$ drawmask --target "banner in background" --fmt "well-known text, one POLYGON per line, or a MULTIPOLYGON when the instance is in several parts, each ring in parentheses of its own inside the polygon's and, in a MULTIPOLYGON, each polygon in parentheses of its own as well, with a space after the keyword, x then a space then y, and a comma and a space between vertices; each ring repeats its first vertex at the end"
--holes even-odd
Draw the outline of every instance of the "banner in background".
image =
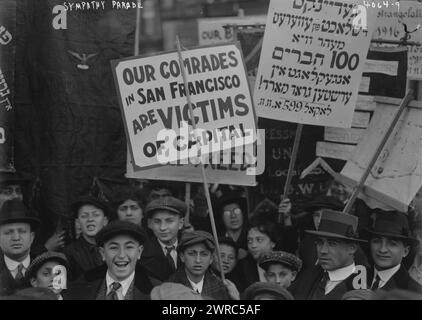
POLYGON ((14 155, 13 150, 14 138, 14 85, 15 49, 14 38, 16 35, 16 1, 12 0, 2 0, 0 3, 0 171, 15 171, 14 166, 14 155))
POLYGON ((369 11, 362 20, 364 13, 359 1, 316 1, 312 2, 295 0, 283 1, 271 0, 265 32, 263 48, 254 91, 254 99, 258 116, 273 119, 300 123, 338 127, 350 127, 358 93, 358 89, 373 29, 375 25, 375 12, 369 11))

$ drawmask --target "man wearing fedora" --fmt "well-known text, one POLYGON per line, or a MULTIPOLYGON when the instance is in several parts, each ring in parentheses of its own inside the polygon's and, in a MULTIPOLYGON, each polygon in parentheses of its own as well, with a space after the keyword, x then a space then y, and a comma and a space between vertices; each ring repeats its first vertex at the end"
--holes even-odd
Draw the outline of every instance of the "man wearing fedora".
POLYGON ((307 230, 306 232, 314 236, 318 259, 317 265, 305 270, 292 285, 290 289, 297 300, 340 300, 345 293, 356 288, 353 280, 358 274, 354 256, 357 250, 357 243, 366 241, 359 239, 357 232, 358 218, 352 215, 326 209, 328 210, 322 210, 320 220, 316 230, 307 230))
POLYGON ((70 265, 70 279, 75 280, 84 273, 90 270, 102 265, 103 263, 99 250, 96 243, 96 236, 100 230, 107 225, 110 214, 110 210, 106 203, 92 196, 84 196, 76 200, 71 206, 71 208, 77 223, 80 225, 82 232, 81 236, 66 247, 65 253, 70 265))
POLYGON ((9 295, 13 294, 17 290, 22 289, 28 285, 25 280, 25 274, 31 262, 30 251, 35 235, 35 230, 39 225, 39 221, 36 217, 31 217, 28 210, 21 200, 17 199, 5 201, 0 209, 0 248, 2 252, 0 259, 0 296, 9 295))
POLYGON ((148 227, 151 234, 145 244, 141 259, 141 265, 146 269, 154 284, 158 285, 162 282, 167 280, 176 270, 180 265, 180 260, 177 249, 179 242, 179 236, 184 224, 184 218, 187 208, 184 202, 174 197, 168 196, 164 196, 151 201, 146 207, 145 212, 148 222, 148 227))
POLYGON ((372 290, 381 289, 385 291, 390 291, 394 289, 402 289, 422 293, 422 286, 409 276, 408 272, 402 263, 403 259, 409 254, 410 248, 418 245, 419 241, 411 236, 408 220, 406 214, 395 211, 389 212, 378 210, 374 212, 374 218, 372 227, 368 229, 370 249, 374 265, 368 277, 368 287, 372 290))
POLYGON ((100 248, 101 256, 106 265, 89 271, 77 281, 71 284, 64 296, 64 299, 77 300, 149 300, 149 295, 152 289, 152 285, 143 268, 138 263, 142 253, 145 236, 144 232, 139 225, 126 221, 121 221, 117 220, 110 223, 96 234, 96 242, 100 248))

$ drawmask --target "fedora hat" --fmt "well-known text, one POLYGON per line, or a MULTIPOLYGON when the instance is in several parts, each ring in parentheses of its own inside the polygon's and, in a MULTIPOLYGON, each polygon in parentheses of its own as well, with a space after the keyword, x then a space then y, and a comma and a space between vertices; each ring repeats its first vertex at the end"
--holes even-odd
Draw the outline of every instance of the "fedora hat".
POLYGON ((396 211, 379 211, 374 211, 375 216, 371 227, 365 230, 369 236, 370 239, 373 235, 386 237, 400 239, 407 243, 411 246, 415 246, 419 244, 419 241, 411 236, 411 232, 407 216, 403 213, 396 211))
POLYGON ((0 172, 0 185, 19 184, 27 183, 33 180, 34 179, 30 177, 21 173, 15 172, 0 172))
POLYGON ((366 242, 368 241, 359 238, 357 231, 358 221, 358 217, 338 211, 327 209, 323 209, 321 215, 321 219, 317 230, 305 230, 307 233, 318 236, 341 239, 346 240, 358 242, 366 242))
POLYGON ((22 222, 29 223, 33 229, 39 226, 40 222, 36 217, 31 216, 28 209, 22 201, 18 199, 6 200, 1 207, 0 212, 0 225, 3 225, 11 223, 22 222))

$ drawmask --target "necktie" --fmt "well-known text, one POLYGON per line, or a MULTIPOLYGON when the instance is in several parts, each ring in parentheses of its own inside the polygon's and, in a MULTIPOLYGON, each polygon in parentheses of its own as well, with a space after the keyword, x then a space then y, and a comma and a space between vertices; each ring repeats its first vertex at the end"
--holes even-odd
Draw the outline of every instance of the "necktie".
POLYGON ((15 281, 19 284, 22 283, 22 282, 24 278, 23 269, 24 267, 22 263, 20 265, 19 263, 17 270, 18 268, 17 273, 15 277, 15 281))
POLYGON ((122 285, 118 282, 113 282, 110 287, 112 288, 108 294, 107 293, 106 300, 119 300, 118 298, 117 291, 121 286, 122 285))
POLYGON ((371 287, 371 290, 374 291, 378 289, 379 287, 380 282, 380 278, 378 274, 377 274, 374 282, 371 287))
POLYGON ((173 271, 177 270, 176 269, 176 267, 173 259, 171 255, 171 253, 174 249, 175 251, 175 246, 166 246, 166 257, 169 262, 170 265, 173 271))
POLYGON ((323 300, 325 296, 325 289, 327 282, 329 279, 328 272, 324 272, 322 277, 317 286, 312 294, 310 298, 310 300, 323 300))

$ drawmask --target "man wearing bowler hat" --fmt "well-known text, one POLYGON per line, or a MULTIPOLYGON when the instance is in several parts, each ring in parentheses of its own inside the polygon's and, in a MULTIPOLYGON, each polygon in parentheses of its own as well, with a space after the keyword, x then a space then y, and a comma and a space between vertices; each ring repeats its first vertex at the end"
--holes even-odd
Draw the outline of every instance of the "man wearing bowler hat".
POLYGON ((76 240, 67 246, 65 250, 65 254, 70 263, 70 276, 71 280, 75 280, 84 273, 103 264, 99 250, 96 243, 96 236, 100 230, 107 225, 110 214, 110 210, 106 203, 92 196, 85 196, 80 198, 71 205, 71 208, 77 223, 80 225, 82 232, 81 236, 76 240))
POLYGON ((0 248, 2 252, 0 259, 0 296, 11 295, 17 290, 24 288, 27 284, 24 280, 25 274, 31 262, 30 252, 30 248, 35 236, 35 230, 39 225, 39 221, 36 217, 31 217, 28 210, 21 200, 17 199, 4 201, 0 209, 0 248))
POLYGON ((152 285, 147 276, 144 269, 138 264, 143 248, 143 244, 145 240, 145 235, 140 226, 127 221, 113 221, 101 230, 96 236, 96 241, 100 249, 101 256, 106 265, 87 272, 84 276, 77 281, 72 283, 68 291, 64 296, 64 299, 79 300, 148 300, 152 289, 152 285))
POLYGON ((394 289, 402 289, 422 293, 422 286, 409 276, 408 272, 402 264, 403 259, 409 254, 410 248, 418 245, 419 241, 411 236, 407 215, 396 211, 389 212, 378 210, 374 212, 374 218, 372 227, 368 229, 370 249, 372 258, 374 263, 374 267, 368 277, 368 287, 372 290, 381 289, 385 291, 390 291, 394 289))
POLYGON ((155 284, 157 285, 166 280, 174 273, 180 264, 179 256, 177 250, 179 242, 179 236, 184 224, 184 218, 187 208, 184 202, 176 198, 169 196, 164 196, 151 201, 146 207, 145 212, 148 222, 148 227, 152 233, 145 244, 141 259, 141 265, 145 268, 155 284))
POLYGON ((359 239, 357 232, 358 218, 352 215, 346 214, 332 210, 324 209, 321 213, 320 220, 316 230, 307 230, 306 232, 314 236, 318 260, 316 265, 303 272, 293 284, 290 288, 296 299, 305 300, 340 300, 345 293, 356 288, 353 280, 359 274, 355 264, 354 256, 357 250, 357 242, 366 242, 363 240, 359 239))

